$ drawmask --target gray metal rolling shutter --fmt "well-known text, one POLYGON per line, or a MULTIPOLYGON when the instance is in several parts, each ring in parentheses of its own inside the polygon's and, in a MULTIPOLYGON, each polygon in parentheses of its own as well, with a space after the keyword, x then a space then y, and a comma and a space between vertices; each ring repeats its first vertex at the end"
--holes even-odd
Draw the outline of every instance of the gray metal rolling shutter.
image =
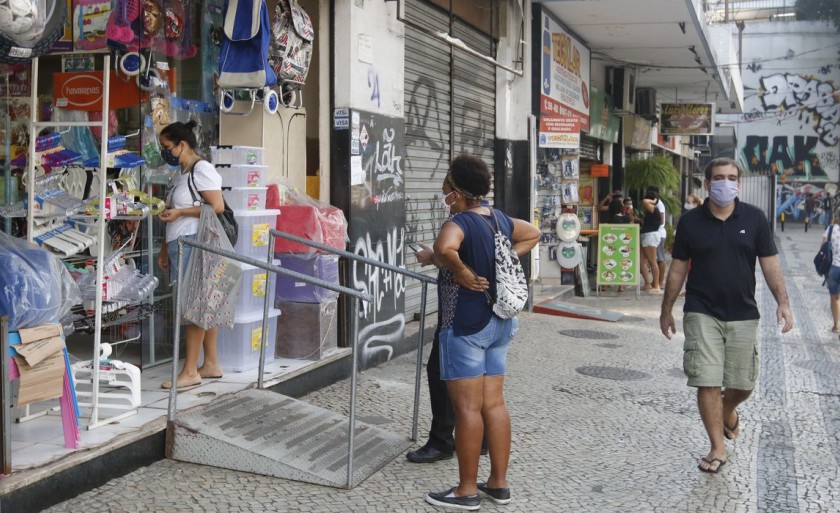
MULTIPOLYGON (((471 153, 480 156, 492 169, 494 162, 495 124, 495 67, 457 50, 451 60, 449 45, 406 24, 405 33, 405 142, 406 242, 433 242, 444 219, 441 203, 441 186, 452 157, 461 153, 471 153)), ((449 14, 419 0, 407 0, 406 5, 406 18, 432 32, 449 32, 449 14)), ((489 38, 457 20, 452 32, 473 48, 492 55, 493 41, 489 38)), ((420 309, 421 292, 420 283, 408 279, 405 304, 407 317, 411 319, 420 309)), ((436 269, 417 265, 412 256, 406 256, 406 267, 433 276, 437 274, 436 269)), ((430 286, 426 314, 437 312, 436 287, 430 286)))

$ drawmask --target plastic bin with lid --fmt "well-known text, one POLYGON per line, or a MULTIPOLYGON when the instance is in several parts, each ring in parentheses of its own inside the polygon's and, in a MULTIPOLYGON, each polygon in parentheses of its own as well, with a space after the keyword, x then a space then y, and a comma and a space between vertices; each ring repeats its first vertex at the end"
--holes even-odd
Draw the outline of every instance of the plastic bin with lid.
POLYGON ((223 189, 222 193, 224 198, 227 203, 234 211, 239 210, 245 210, 254 211, 265 210, 266 192, 268 187, 236 187, 228 189, 223 189))
POLYGON ((222 188, 243 187, 265 187, 267 178, 268 166, 260 165, 219 165, 215 168, 222 178, 222 188))
MULTIPOLYGON (((264 305, 264 301, 267 293, 269 298, 269 305, 272 305, 275 299, 275 295, 276 281, 273 275, 262 269, 243 263, 237 263, 243 270, 237 303, 235 309, 236 314, 254 313, 255 311, 262 312, 264 305)), ((278 265, 279 261, 274 259, 273 264, 278 265)))
MULTIPOLYGON (((263 341, 262 335, 263 325, 263 312, 261 310, 254 312, 235 315, 233 329, 222 325, 218 330, 218 357, 222 369, 227 372, 241 372, 255 368, 259 366, 259 358, 261 345, 263 341)), ((266 337, 267 341, 265 363, 274 361, 276 329, 277 325, 276 318, 281 314, 279 309, 270 309, 266 321, 267 332, 266 337)))
POLYGON ((211 146, 211 152, 212 162, 217 165, 262 165, 264 161, 264 149, 261 147, 237 146, 211 146))
POLYGON ((233 250, 238 254, 249 257, 264 260, 267 256, 269 240, 269 231, 274 225, 276 218, 281 213, 277 210, 261 210, 257 211, 239 210, 234 210, 234 215, 238 225, 238 238, 233 250))

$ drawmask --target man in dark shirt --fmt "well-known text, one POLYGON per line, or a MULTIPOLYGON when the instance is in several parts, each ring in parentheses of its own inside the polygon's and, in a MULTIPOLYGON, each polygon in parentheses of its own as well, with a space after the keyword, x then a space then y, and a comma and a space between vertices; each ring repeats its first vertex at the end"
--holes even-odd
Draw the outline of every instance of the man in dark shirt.
POLYGON ((804 202, 804 210, 805 214, 804 225, 804 231, 807 232, 810 224, 813 220, 813 217, 815 213, 816 201, 812 193, 807 193, 806 198, 804 202))
POLYGON ((673 258, 666 285, 660 319, 661 332, 669 339, 676 331, 672 308, 688 274, 684 311, 684 369, 689 385, 697 388, 699 411, 711 444, 711 451, 700 460, 698 467, 703 472, 717 473, 727 460, 724 438, 735 439, 741 434, 736 407, 749 397, 757 381, 759 365, 757 336, 759 313, 755 299, 755 263, 758 258, 765 279, 778 305, 776 313, 778 323, 784 322, 782 333, 790 332, 794 324, 775 244, 765 214, 758 209, 737 199, 741 168, 733 159, 716 158, 705 167, 705 185, 710 195, 704 204, 684 214, 679 221, 672 253, 673 258))

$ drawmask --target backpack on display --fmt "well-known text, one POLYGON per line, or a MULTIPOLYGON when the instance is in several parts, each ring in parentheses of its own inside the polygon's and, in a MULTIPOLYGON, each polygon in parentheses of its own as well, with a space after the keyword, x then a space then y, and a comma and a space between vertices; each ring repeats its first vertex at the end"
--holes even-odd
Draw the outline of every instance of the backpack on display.
POLYGON ((509 319, 513 318, 524 309, 528 296, 527 281, 521 264, 518 255, 513 251, 510 239, 501 231, 495 209, 491 209, 495 225, 495 229, 483 216, 479 216, 490 228, 494 236, 496 297, 492 307, 494 314, 503 319, 509 319))
POLYGON ((818 275, 826 278, 831 268, 833 256, 831 245, 832 234, 834 224, 829 228, 829 232, 825 242, 821 246, 813 261, 814 263, 815 269, 818 275))
POLYGON ((307 76, 313 51, 314 29, 310 18, 306 12, 298 5, 297 0, 279 0, 276 7, 271 29, 272 35, 269 52, 269 61, 280 82, 289 82, 303 85, 307 76))

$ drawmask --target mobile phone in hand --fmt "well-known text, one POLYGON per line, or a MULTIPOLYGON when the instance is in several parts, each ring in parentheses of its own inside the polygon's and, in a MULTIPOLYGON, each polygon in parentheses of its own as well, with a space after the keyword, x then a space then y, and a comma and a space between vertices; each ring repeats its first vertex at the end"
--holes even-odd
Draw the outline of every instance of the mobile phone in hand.
POLYGON ((416 253, 421 251, 423 249, 416 243, 408 243, 409 248, 414 252, 416 253))

